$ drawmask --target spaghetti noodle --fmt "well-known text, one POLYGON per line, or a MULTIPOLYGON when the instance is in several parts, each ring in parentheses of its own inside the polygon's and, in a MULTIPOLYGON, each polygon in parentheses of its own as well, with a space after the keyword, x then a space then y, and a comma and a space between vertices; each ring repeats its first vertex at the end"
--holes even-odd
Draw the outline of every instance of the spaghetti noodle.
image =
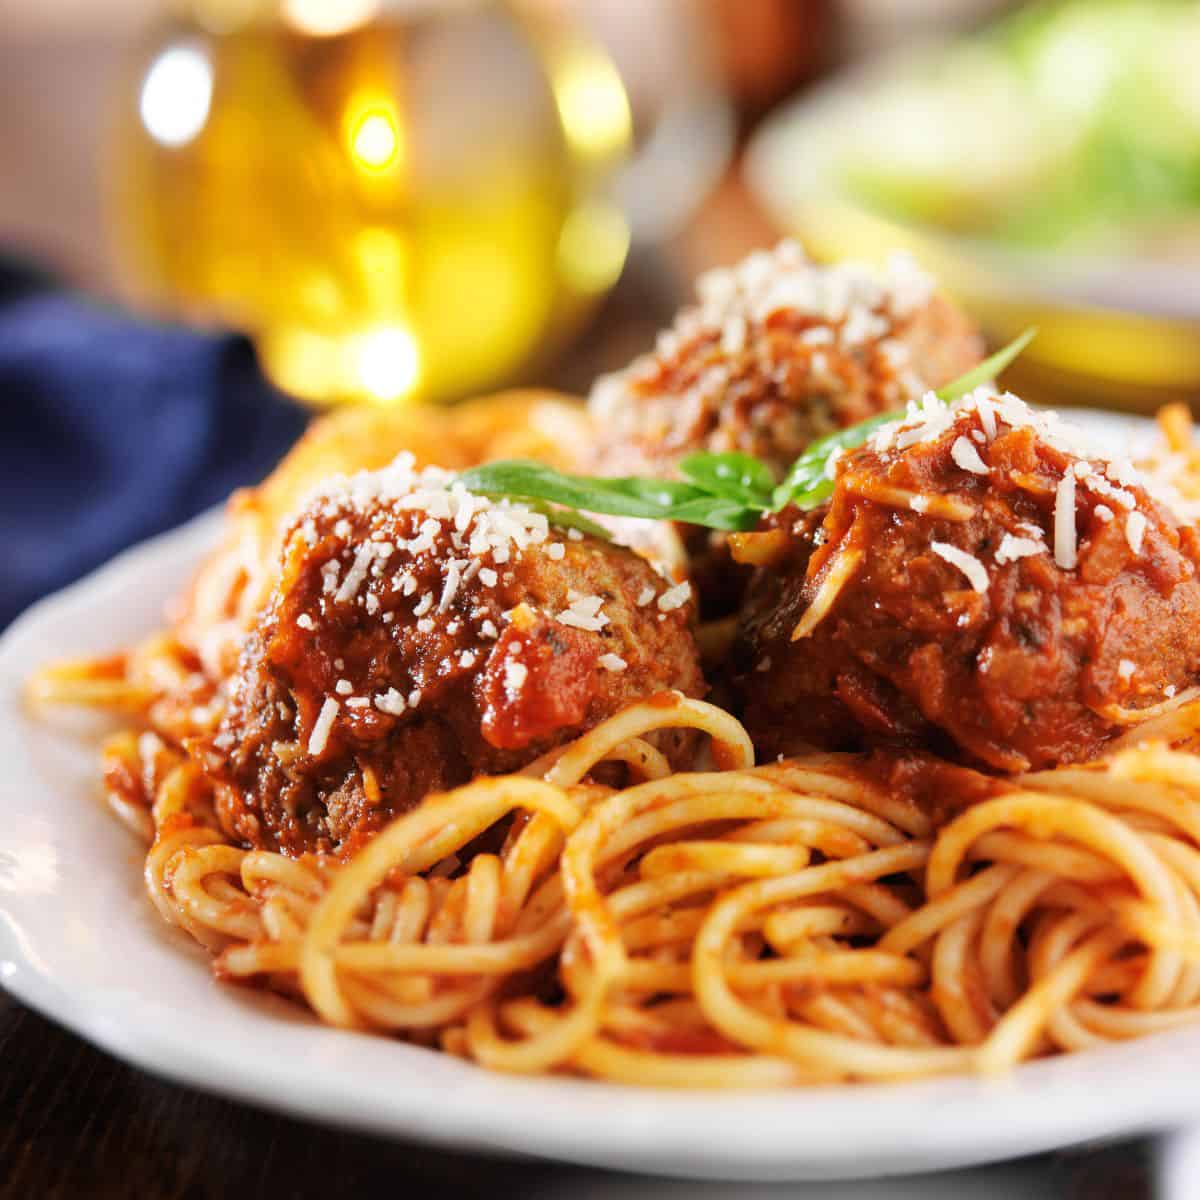
MULTIPOLYGON (((300 1000, 329 1024, 396 1035, 508 1072, 567 1071, 626 1083, 695 1088, 765 1087, 1006 1070, 1031 1057, 1147 1034, 1200 1018, 1200 702, 1189 692, 1139 715, 1098 762, 996 779, 922 755, 811 754, 755 767, 752 741, 735 717, 715 705, 670 692, 633 703, 515 774, 485 778, 429 797, 347 854, 290 856, 235 844, 217 819, 215 781, 197 747, 221 719, 223 673, 261 579, 225 567, 252 558, 260 575, 267 518, 245 524, 262 495, 241 500, 244 546, 227 546, 206 570, 177 627, 125 655, 49 668, 30 685, 42 702, 92 704, 138 718, 141 727, 116 734, 104 748, 106 794, 115 814, 147 843, 144 883, 158 912, 211 952, 220 978, 263 985, 300 1000), (653 736, 675 729, 707 741, 711 770, 674 772, 653 736), (219 629, 220 648, 183 635, 219 629), (614 762, 628 782, 612 786, 614 762)), ((832 567, 823 587, 850 587, 855 560, 832 567)), ((1177 455, 1189 444, 1176 416, 1169 428, 1177 455)))
MULTIPOLYGON (((148 838, 145 885, 158 911, 213 953, 219 977, 261 983, 304 1001, 329 1024, 396 1034, 508 1072, 566 1070, 627 1083, 700 1088, 753 1087, 1005 1070, 1031 1056, 1155 1032, 1200 1017, 1200 756, 1170 747, 1145 728, 1143 743, 1095 764, 985 783, 991 795, 936 827, 924 805, 859 756, 819 755, 754 768, 747 734, 731 715, 710 704, 668 695, 633 705, 520 775, 485 779, 428 799, 344 861, 240 849, 219 830, 210 782, 169 730, 115 736, 104 751, 110 802, 123 821, 148 838), (673 774, 643 737, 665 727, 707 734, 718 771, 673 774), (618 791, 592 782, 599 764, 617 758, 637 779, 618 791), (499 851, 469 853, 479 834, 506 828, 499 851)), ((167 641, 158 641, 121 683, 111 663, 60 669, 42 681, 55 697, 145 706, 147 671, 167 680, 182 673, 167 641)), ((1200 727, 1200 704, 1164 716, 1176 737, 1200 727)), ((954 808, 963 770, 955 767, 939 785, 938 800, 954 808)))

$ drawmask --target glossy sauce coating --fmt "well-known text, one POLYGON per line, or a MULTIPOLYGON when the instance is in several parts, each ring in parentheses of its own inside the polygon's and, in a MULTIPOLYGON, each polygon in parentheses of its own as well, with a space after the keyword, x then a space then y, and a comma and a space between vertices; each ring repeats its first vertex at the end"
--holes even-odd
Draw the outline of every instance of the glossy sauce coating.
POLYGON ((1164 702, 1196 683, 1200 669, 1200 543, 1196 531, 1135 484, 1117 487, 1101 477, 1092 491, 1093 466, 1049 444, 1032 428, 1001 428, 989 439, 972 413, 938 437, 897 450, 860 449, 839 462, 833 499, 817 513, 783 512, 772 523, 788 533, 788 543, 772 564, 757 571, 739 622, 734 671, 745 718, 760 752, 770 756, 804 743, 843 748, 899 739, 1006 772, 1086 760, 1137 719, 1135 709, 1164 702), (1067 570, 1053 553, 1059 490, 1067 471, 1079 478, 1072 503, 1078 562, 1067 570), (804 618, 833 569, 856 563, 829 610, 809 632, 804 618), (982 591, 951 558, 960 552, 985 572, 982 591), (914 511, 903 497, 915 495, 925 511, 914 511))
MULTIPOLYGON (((463 536, 455 547, 453 522, 432 520, 425 511, 374 500, 368 505, 316 506, 298 520, 286 542, 279 582, 244 647, 220 730, 203 745, 210 766, 222 781, 217 807, 226 830, 244 844, 287 851, 346 851, 433 790, 455 786, 477 775, 514 771, 635 700, 674 687, 696 697, 705 691, 691 629, 692 605, 658 606, 672 586, 633 552, 592 538, 575 540, 552 528, 538 544, 472 557, 463 536), (364 546, 393 547, 367 569, 352 596, 345 585, 364 546)), ((660 744, 677 765, 686 765, 691 742, 666 735, 660 744)))
MULTIPOLYGON (((902 409, 908 401, 961 375, 981 360, 984 345, 970 320, 918 274, 915 279, 853 267, 816 267, 787 242, 771 254, 759 255, 701 281, 701 304, 683 312, 655 349, 618 374, 599 380, 588 402, 599 434, 588 467, 601 475, 675 476, 681 458, 697 451, 748 453, 764 461, 778 480, 812 441, 884 412, 902 409)), ((729 559, 723 535, 684 525, 682 532, 705 618, 724 616, 735 609, 747 574, 729 559)), ((615 526, 632 542, 661 557, 644 523, 626 522, 615 526)))

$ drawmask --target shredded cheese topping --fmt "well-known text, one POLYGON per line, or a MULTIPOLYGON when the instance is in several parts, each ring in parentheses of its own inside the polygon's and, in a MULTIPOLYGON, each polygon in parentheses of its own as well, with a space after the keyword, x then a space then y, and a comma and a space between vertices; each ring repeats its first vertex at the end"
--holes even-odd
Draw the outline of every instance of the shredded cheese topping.
MULTIPOLYGON (((321 606, 357 606, 406 637, 409 626, 419 635, 432 634, 441 623, 450 638, 468 626, 480 641, 500 638, 499 620, 512 620, 511 610, 497 616, 489 607, 464 598, 467 584, 489 589, 513 582, 510 567, 525 553, 535 549, 552 562, 564 561, 567 542, 584 540, 579 530, 553 530, 546 515, 514 501, 492 499, 469 492, 451 473, 437 468, 417 469, 412 454, 402 454, 386 468, 327 479, 306 501, 306 512, 293 534, 315 547, 320 541, 319 521, 326 521, 345 546, 320 568, 321 606), (353 541, 357 513, 373 518, 376 510, 413 515, 408 539, 369 533, 353 541), (396 625, 396 602, 401 603, 402 625, 396 625), (430 564, 438 574, 430 580, 430 564), (420 567, 413 561, 427 555, 420 567)), ((308 741, 309 754, 322 754, 340 717, 371 710, 399 718, 417 708, 422 700, 421 680, 413 678, 370 695, 357 695, 350 679, 337 677, 319 712, 308 741)), ((610 623, 602 597, 569 590, 566 608, 554 617, 561 623, 599 635, 610 623)), ((431 665, 432 676, 476 668, 481 657, 477 649, 449 646, 444 661, 431 665)), ((646 584, 637 596, 643 607, 658 599, 664 612, 682 603, 690 593, 686 584, 663 591, 646 584)), ((511 692, 521 689, 528 676, 528 667, 511 659, 504 664, 504 684, 511 692)), ((605 670, 616 673, 627 670, 627 661, 609 650, 598 659, 605 670)), ((294 619, 299 630, 316 630, 316 612, 302 612, 294 619)))
POLYGON ((1146 517, 1142 513, 1135 511, 1128 515, 1125 526, 1125 534, 1127 542, 1132 552, 1136 555, 1141 553, 1144 538, 1147 527, 1146 517))
POLYGON ((995 561, 999 565, 1047 552, 1047 548, 1044 542, 1039 538, 1019 536, 1007 533, 1003 537, 995 555, 995 561))
POLYGON ((938 556, 961 571, 976 592, 983 593, 987 591, 989 583, 989 576, 985 565, 975 556, 951 544, 938 541, 931 541, 930 548, 938 556))
MULTIPOLYGON (((838 347, 851 352, 873 342, 896 374, 901 399, 917 394, 921 385, 911 370, 907 346, 892 336, 900 323, 927 302, 933 294, 933 282, 907 254, 894 254, 882 269, 855 261, 822 266, 811 261, 797 243, 786 239, 769 251, 757 251, 732 267, 709 271, 697 280, 698 303, 681 311, 672 327, 659 335, 653 355, 643 355, 621 372, 600 378, 592 390, 588 405, 606 427, 620 433, 633 431, 643 415, 642 406, 629 403, 627 382, 654 372, 656 360, 672 356, 696 337, 713 335, 725 356, 744 353, 756 331, 778 311, 796 312, 817 322, 799 335, 799 342, 812 347, 838 347)), ((713 404, 730 381, 729 366, 718 361, 708 368, 687 399, 696 405, 713 404)), ((827 357, 818 350, 810 357, 810 369, 818 376, 829 367, 827 357)))
POLYGON ((1076 491, 1076 477, 1073 472, 1067 471, 1056 487, 1053 524, 1054 530, 1054 556, 1056 564, 1065 570, 1073 569, 1077 564, 1077 539, 1075 501, 1076 491))
POLYGON ((986 475, 989 469, 984 462, 975 446, 963 436, 959 436, 952 445, 951 455, 955 463, 962 469, 975 474, 986 475))
MULTIPOLYGON (((1050 533, 1054 562, 1063 570, 1075 570, 1079 560, 1078 518, 1089 502, 1098 523, 1110 523, 1123 510, 1125 539, 1133 555, 1143 554, 1150 523, 1146 512, 1139 511, 1136 487, 1176 515, 1192 511, 1166 478, 1137 470, 1130 461, 1110 455, 1089 436, 1051 411, 1036 410, 1014 395, 984 386, 950 404, 942 403, 932 391, 910 404, 903 416, 878 428, 866 444, 886 462, 910 447, 952 437, 949 456, 960 469, 976 475, 988 474, 987 447, 1008 430, 1030 429, 1041 443, 1072 458, 1055 487, 1050 533)), ((1036 525, 1027 527, 1028 537, 1005 533, 995 554, 994 563, 1001 565, 1046 552, 1045 535, 1036 525)), ((907 506, 916 513, 933 513, 936 495, 910 499, 907 506)), ((979 578, 976 566, 987 567, 973 555, 972 580, 979 578)))
POLYGON ((324 702, 312 729, 307 747, 309 755, 318 756, 324 751, 328 743, 328 739, 340 707, 339 702, 331 697, 327 697, 324 702))
POLYGON ((665 591, 658 597, 657 606, 660 611, 665 613, 677 609, 686 603, 691 598, 691 585, 685 581, 665 591))
POLYGON ((598 633, 609 622, 609 618, 601 612, 603 598, 595 595, 584 595, 574 590, 568 590, 569 607, 557 615, 557 620, 564 625, 598 633))

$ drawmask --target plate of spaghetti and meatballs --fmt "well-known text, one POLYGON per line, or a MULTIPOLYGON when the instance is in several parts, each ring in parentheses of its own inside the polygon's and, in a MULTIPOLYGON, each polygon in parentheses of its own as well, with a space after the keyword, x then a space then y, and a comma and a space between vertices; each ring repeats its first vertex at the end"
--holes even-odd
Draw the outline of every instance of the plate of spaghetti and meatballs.
POLYGON ((1186 409, 1166 408, 1156 422, 1090 410, 1058 415, 997 380, 1036 331, 989 356, 971 321, 912 263, 816 265, 787 243, 700 279, 696 298, 648 353, 577 399, 520 391, 437 409, 346 411, 318 421, 269 478, 216 513, 127 555, 19 619, 0 644, 5 844, 0 856, 0 978, 17 996, 125 1059, 182 1081, 321 1120, 452 1145, 685 1175, 768 1179, 864 1176, 980 1162, 1193 1119, 1200 1010, 1200 461, 1186 409))

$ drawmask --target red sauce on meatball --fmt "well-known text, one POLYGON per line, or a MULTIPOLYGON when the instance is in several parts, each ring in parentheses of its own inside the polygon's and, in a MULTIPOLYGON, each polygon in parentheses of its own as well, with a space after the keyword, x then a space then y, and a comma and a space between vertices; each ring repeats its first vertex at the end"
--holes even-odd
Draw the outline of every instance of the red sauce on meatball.
MULTIPOLYGON (((961 375, 981 360, 984 346, 972 322, 911 265, 896 262, 880 272, 855 263, 820 267, 808 260, 794 243, 784 242, 773 252, 757 252, 730 270, 714 271, 699 280, 700 304, 682 311, 673 328, 660 336, 656 350, 596 384, 589 403, 598 434, 590 467, 599 474, 673 476, 682 457, 696 451, 740 451, 759 457, 779 479, 813 440, 883 412, 902 409, 908 401, 961 375)), ((723 617, 736 609, 747 574, 728 557, 723 536, 685 525, 681 530, 705 618, 723 617)), ((616 524, 632 542, 661 557, 654 531, 641 522, 616 524)))
MULTIPOLYGON (((655 602, 674 586, 631 550, 550 527, 541 515, 451 490, 441 475, 415 474, 407 466, 349 483, 301 513, 286 540, 280 578, 244 647, 220 728, 202 746, 219 781, 218 811, 226 830, 244 844, 295 853, 347 850, 432 791, 460 784, 477 775, 514 771, 638 699, 672 688, 700 696, 705 690, 692 631, 692 605, 662 608, 655 602)), ((659 742, 675 763, 686 766, 693 741, 668 733, 659 742)))
POLYGON ((885 739, 908 739, 1005 772, 1086 760, 1137 718, 1136 709, 1168 700, 1196 682, 1200 671, 1200 543, 1195 529, 1150 495, 1131 469, 1072 453, 1070 436, 1009 396, 978 410, 971 398, 922 435, 921 418, 893 428, 839 462, 833 500, 817 514, 786 511, 773 520, 790 538, 777 562, 757 572, 740 619, 735 674, 748 725, 760 751, 772 755, 803 743, 845 747, 885 739))

